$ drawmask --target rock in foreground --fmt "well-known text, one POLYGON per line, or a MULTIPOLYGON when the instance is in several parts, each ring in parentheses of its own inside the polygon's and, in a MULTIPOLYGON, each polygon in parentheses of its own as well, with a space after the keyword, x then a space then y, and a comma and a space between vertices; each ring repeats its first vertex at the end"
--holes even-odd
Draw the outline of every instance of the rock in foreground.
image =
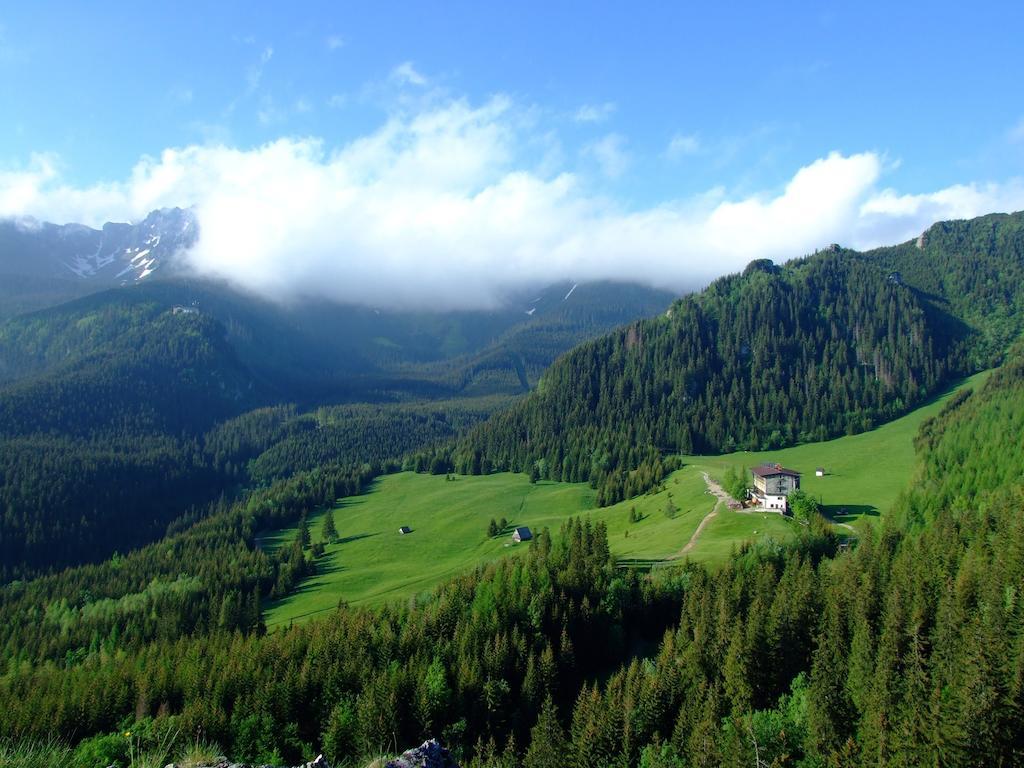
MULTIPOLYGON (((448 751, 432 738, 419 746, 408 750, 398 757, 384 763, 376 762, 372 764, 373 768, 433 768, 460 768, 448 751)), ((223 757, 219 757, 209 764, 195 768, 275 768, 274 766, 232 762, 223 757)), ((320 755, 313 761, 295 768, 331 768, 324 756, 320 755)), ((180 768, 175 764, 169 764, 164 768, 180 768)))
POLYGON ((459 768, 458 764, 453 759, 447 749, 443 748, 436 740, 431 739, 418 747, 408 750, 398 757, 385 763, 384 768, 459 768))

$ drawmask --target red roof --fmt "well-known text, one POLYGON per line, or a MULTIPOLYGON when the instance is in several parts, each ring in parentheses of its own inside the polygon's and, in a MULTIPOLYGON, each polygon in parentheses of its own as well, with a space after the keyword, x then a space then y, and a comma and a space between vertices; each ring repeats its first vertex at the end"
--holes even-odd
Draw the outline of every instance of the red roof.
POLYGON ((751 471, 756 475, 763 478, 780 475, 785 475, 799 478, 801 473, 785 468, 778 464, 767 463, 754 467, 751 471))

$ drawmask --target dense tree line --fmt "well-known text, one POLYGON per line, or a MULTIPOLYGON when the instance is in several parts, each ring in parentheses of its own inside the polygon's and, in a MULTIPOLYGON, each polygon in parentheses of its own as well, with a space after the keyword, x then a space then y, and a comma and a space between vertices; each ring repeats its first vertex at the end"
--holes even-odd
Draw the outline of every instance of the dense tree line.
POLYGON ((0 589, 0 657, 12 663, 49 661, 71 666, 99 654, 113 654, 156 639, 173 640, 193 634, 219 630, 258 630, 261 620, 261 601, 286 594, 315 569, 315 560, 308 547, 286 545, 271 557, 257 545, 259 531, 281 527, 347 496, 359 494, 382 469, 373 465, 334 466, 296 475, 231 504, 222 499, 188 517, 179 520, 166 537, 156 543, 97 564, 78 567, 33 580, 8 584, 0 589))
POLYGON ((916 441, 917 448, 924 458, 912 496, 912 502, 904 506, 910 526, 929 523, 936 511, 949 507, 960 508, 970 504, 987 490, 1020 484, 1024 465, 1024 395, 1024 349, 1019 344, 1009 360, 989 376, 980 393, 964 390, 950 400, 939 415, 923 423, 916 441))
POLYGON ((225 483, 202 450, 199 438, 210 425, 239 411, 250 402, 245 375, 224 343, 220 326, 205 316, 174 314, 149 305, 113 305, 81 318, 69 313, 15 319, 3 327, 3 342, 44 360, 66 345, 80 344, 84 351, 44 372, 20 380, 0 390, 0 580, 90 560, 98 560, 158 538, 174 518, 217 497, 225 483))
POLYGON ((208 467, 196 444, 163 436, 127 438, 119 441, 74 439, 44 435, 0 439, 0 581, 87 560, 99 560, 161 537, 172 520, 218 496, 222 487, 222 478, 208 467))
POLYGON ((334 462, 361 461, 380 463, 396 460, 424 446, 449 441, 509 403, 509 399, 503 397, 480 398, 422 403, 369 404, 320 407, 287 423, 287 436, 277 440, 248 465, 247 473, 254 482, 264 484, 298 471, 303 471, 334 462))
POLYGON ((927 315, 914 293, 852 256, 831 253, 780 269, 756 262, 744 274, 720 279, 701 294, 678 301, 670 316, 639 322, 601 339, 582 345, 553 366, 535 393, 523 403, 473 431, 458 447, 452 459, 456 467, 474 469, 477 455, 488 458, 491 467, 520 470, 542 461, 545 478, 593 481, 609 503, 621 500, 625 475, 666 451, 696 452, 762 449, 860 431, 889 419, 920 402, 952 373, 963 369, 961 346, 956 339, 936 338, 927 315))

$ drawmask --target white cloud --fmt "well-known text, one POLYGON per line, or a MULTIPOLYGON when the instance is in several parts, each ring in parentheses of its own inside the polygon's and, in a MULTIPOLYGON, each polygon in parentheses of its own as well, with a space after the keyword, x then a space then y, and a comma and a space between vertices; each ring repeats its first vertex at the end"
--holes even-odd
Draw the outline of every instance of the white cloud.
POLYGON ((695 135, 675 134, 670 140, 666 150, 666 156, 671 160, 677 160, 685 156, 694 155, 701 151, 701 146, 699 140, 695 135))
POLYGON ((939 220, 965 219, 991 212, 1008 212, 1024 210, 1024 179, 1014 179, 1002 184, 957 184, 932 193, 916 194, 901 194, 891 189, 885 189, 864 200, 858 212, 858 236, 864 243, 871 244, 889 242, 886 238, 890 232, 905 232, 903 239, 939 220))
POLYGON ((348 103, 348 98, 345 94, 335 93, 330 96, 327 101, 328 106, 333 109, 340 109, 345 107, 348 103))
POLYGON ((620 177, 628 168, 630 164, 630 157, 625 148, 625 139, 619 134, 611 133, 585 146, 583 150, 584 155, 593 159, 598 163, 603 174, 609 178, 614 179, 620 177))
POLYGON ((423 87, 428 83, 427 78, 415 69, 411 61, 406 61, 394 68, 391 73, 391 79, 400 84, 406 84, 423 87))
POLYGON ((859 248, 908 240, 939 219, 1024 208, 1024 181, 960 185, 926 194, 907 195, 880 186, 888 166, 878 153, 832 154, 799 168, 781 190, 738 198, 720 189, 638 210, 627 210, 586 187, 584 179, 564 167, 524 165, 521 149, 538 141, 535 123, 510 101, 499 97, 477 107, 461 101, 389 120, 375 131, 337 148, 316 139, 284 138, 248 150, 219 144, 166 149, 160 156, 143 158, 124 181, 82 188, 64 182, 55 156, 35 154, 23 168, 0 172, 0 215, 100 224, 107 220, 139 219, 158 206, 195 205, 202 237, 188 258, 196 273, 227 278, 245 287, 285 301, 312 296, 384 306, 481 307, 493 305, 507 289, 565 278, 634 280, 679 291, 694 288, 755 258, 789 259, 836 241, 859 248))
POLYGON ((338 50, 345 45, 345 41, 343 37, 339 35, 332 35, 327 38, 326 43, 328 49, 332 51, 338 50))
POLYGON ((591 123, 604 122, 613 114, 616 109, 616 104, 612 102, 606 102, 596 105, 584 105, 579 108, 574 116, 574 120, 578 122, 587 122, 591 123))

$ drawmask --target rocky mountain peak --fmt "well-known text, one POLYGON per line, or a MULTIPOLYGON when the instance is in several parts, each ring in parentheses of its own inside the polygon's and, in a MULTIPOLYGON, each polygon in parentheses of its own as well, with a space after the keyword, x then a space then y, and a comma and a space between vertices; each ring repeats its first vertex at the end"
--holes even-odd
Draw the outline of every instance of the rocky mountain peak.
POLYGON ((76 223, 58 225, 26 219, 0 221, 0 274, 87 282, 103 287, 121 286, 145 280, 159 270, 171 267, 179 255, 195 243, 199 229, 192 209, 167 208, 153 211, 140 222, 131 223, 107 222, 100 230, 76 223))

